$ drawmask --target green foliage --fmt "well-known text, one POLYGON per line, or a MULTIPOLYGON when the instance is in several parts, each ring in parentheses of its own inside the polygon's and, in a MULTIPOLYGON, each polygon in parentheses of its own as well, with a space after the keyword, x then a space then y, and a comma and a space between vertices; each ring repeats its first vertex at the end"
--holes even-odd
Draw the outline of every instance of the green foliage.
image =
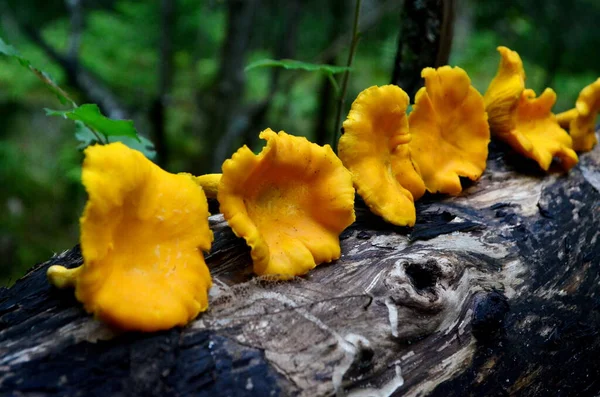
MULTIPOLYGON (((156 157, 156 152, 151 141, 144 137, 139 135, 131 136, 125 136, 119 134, 115 135, 105 135, 106 143, 121 142, 131 148, 140 151, 148 158, 152 160, 156 157)), ((98 136, 80 120, 76 120, 76 130, 75 137, 80 143, 79 149, 82 150, 91 145, 98 143, 98 136)), ((60 113, 62 112, 50 111, 56 113, 60 113)), ((109 119, 107 120, 114 121, 109 119)))
POLYGON ((139 136, 131 120, 113 120, 103 115, 96 104, 85 104, 78 106, 50 77, 47 73, 36 68, 12 46, 6 43, 0 37, 0 53, 18 60, 20 64, 31 71, 58 97, 62 104, 68 104, 74 108, 67 110, 59 110, 45 109, 47 116, 59 116, 70 119, 76 122, 75 138, 81 143, 80 150, 91 144, 98 143, 102 144, 119 141, 132 148, 140 151, 152 160, 156 154, 152 142, 145 138, 139 136))
POLYGON ((47 116, 59 116, 83 123, 93 133, 99 133, 104 139, 104 144, 108 141, 107 137, 127 137, 132 138, 137 141, 141 142, 137 132, 133 125, 133 122, 129 120, 113 120, 106 117, 102 114, 98 106, 94 104, 85 104, 73 109, 65 111, 45 109, 47 116))

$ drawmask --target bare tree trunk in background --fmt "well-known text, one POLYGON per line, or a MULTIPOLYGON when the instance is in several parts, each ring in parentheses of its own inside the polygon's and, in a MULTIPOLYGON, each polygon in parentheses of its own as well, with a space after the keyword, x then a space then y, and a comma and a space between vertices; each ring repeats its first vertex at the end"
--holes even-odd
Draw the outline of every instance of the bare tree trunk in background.
POLYGON ((162 0, 161 7, 161 32, 159 53, 158 86, 157 96, 153 102, 150 115, 151 123, 153 127, 153 137, 157 155, 156 162, 160 165, 165 166, 168 160, 168 152, 166 138, 166 113, 168 105, 168 96, 172 85, 173 65, 173 31, 175 24, 175 9, 176 5, 174 0, 162 0))
MULTIPOLYGON (((279 4, 283 9, 282 23, 284 27, 279 38, 274 54, 276 59, 280 59, 293 58, 296 51, 299 28, 301 17, 301 0, 288 0, 284 3, 279 4)), ((265 118, 271 106, 273 98, 280 87, 282 68, 272 68, 269 85, 269 91, 267 97, 262 101, 249 109, 248 114, 248 124, 242 134, 243 138, 243 143, 251 147, 258 141, 258 133, 267 126, 264 125, 265 118)), ((288 92, 291 85, 286 85, 288 92)))
MULTIPOLYGON (((332 132, 332 124, 334 120, 335 109, 332 106, 335 99, 335 93, 332 85, 327 76, 323 76, 319 90, 319 105, 318 116, 315 125, 315 140, 320 146, 331 142, 332 132)), ((330 10, 335 19, 342 21, 346 20, 347 10, 349 9, 345 0, 334 0, 330 2, 330 10)), ((328 42, 334 42, 341 32, 344 27, 344 23, 334 21, 331 26, 328 42)), ((332 54, 325 59, 324 63, 333 65, 336 64, 336 56, 332 54)))
POLYGON ((201 171, 220 171, 222 162, 231 154, 232 142, 237 138, 235 130, 242 131, 236 124, 242 121, 239 117, 245 89, 245 81, 244 68, 249 46, 249 39, 251 34, 255 10, 259 0, 227 0, 228 24, 226 37, 221 57, 212 106, 212 111, 210 112, 206 140, 207 147, 214 148, 209 170, 201 171))
MULTIPOLYGON (((549 57, 545 71, 545 76, 543 84, 540 88, 540 92, 547 87, 552 87, 556 74, 560 68, 563 55, 568 48, 567 42, 569 35, 564 33, 571 30, 574 11, 577 3, 574 2, 572 6, 566 7, 560 7, 560 1, 546 1, 538 5, 548 15, 543 19, 549 21, 561 21, 561 23, 552 23, 547 26, 547 45, 550 47, 549 52, 549 57)), ((536 12, 532 10, 530 15, 536 15, 536 12)))
POLYGON ((401 13, 401 27, 391 83, 401 86, 412 98, 421 85, 421 72, 424 67, 437 67, 447 63, 451 46, 454 17, 454 0, 405 0, 404 6, 401 13))

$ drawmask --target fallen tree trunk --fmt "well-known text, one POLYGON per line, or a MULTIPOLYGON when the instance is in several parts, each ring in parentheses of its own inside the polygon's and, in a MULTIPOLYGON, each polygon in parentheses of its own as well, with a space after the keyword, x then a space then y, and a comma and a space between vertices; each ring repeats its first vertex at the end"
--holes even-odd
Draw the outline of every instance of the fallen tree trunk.
POLYGON ((275 282, 252 277, 248 248, 233 235, 219 214, 210 218, 216 239, 207 260, 214 278, 210 310, 186 327, 152 334, 117 333, 89 317, 75 300, 72 291, 57 291, 47 284, 44 273, 49 265, 58 263, 72 267, 82 262, 78 247, 35 267, 12 287, 0 291, 0 394, 50 395, 190 395, 223 396, 254 395, 349 396, 400 395, 462 396, 467 395, 525 395, 530 396, 597 395, 600 391, 600 147, 581 157, 581 162, 566 175, 531 172, 538 167, 496 147, 492 149, 485 176, 457 198, 430 197, 418 203, 418 223, 413 230, 387 225, 357 203, 357 222, 341 235, 343 257, 335 263, 320 265, 306 277, 288 282, 275 282))

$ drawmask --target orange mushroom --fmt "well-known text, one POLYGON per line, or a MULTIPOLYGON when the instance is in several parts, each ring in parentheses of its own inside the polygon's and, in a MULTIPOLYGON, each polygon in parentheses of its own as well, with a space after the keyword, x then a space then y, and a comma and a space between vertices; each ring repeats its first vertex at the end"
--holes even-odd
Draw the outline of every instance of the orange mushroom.
POLYGON ((568 170, 578 162, 577 154, 572 149, 572 141, 570 136, 560 127, 551 111, 556 99, 556 93, 548 87, 537 99, 534 90, 528 89, 523 91, 510 122, 511 127, 509 131, 502 135, 503 139, 522 155, 534 159, 543 170, 547 171, 554 157, 558 158, 563 169, 568 170))
POLYGON ((343 163, 350 171, 358 193, 373 212, 393 224, 403 226, 411 226, 415 224, 416 217, 414 201, 424 194, 425 186, 420 176, 415 169, 411 160, 407 144, 411 139, 408 129, 406 110, 409 102, 408 95, 400 88, 394 85, 387 85, 381 87, 375 86, 368 88, 361 92, 353 103, 349 115, 343 124, 344 132, 338 143, 338 153, 343 163))
POLYGON ((245 239, 250 248, 255 273, 259 275, 274 275, 283 279, 305 274, 320 263, 332 261, 340 257, 339 234, 355 220, 354 207, 354 192, 350 175, 328 145, 323 147, 309 142, 306 138, 289 135, 282 131, 278 133, 268 129, 260 133, 260 137, 268 142, 257 156, 246 146, 239 149, 230 159, 225 161, 217 196, 221 211, 235 234, 245 239))
POLYGON ((217 173, 211 174, 207 174, 199 176, 195 176, 191 174, 187 173, 179 173, 185 175, 186 175, 192 178, 194 182, 201 186, 204 192, 208 198, 212 198, 216 199, 222 175, 217 173))
POLYGON ((512 128, 512 120, 513 114, 525 87, 525 81, 526 77, 522 61, 518 53, 500 45, 497 49, 501 56, 499 68, 496 75, 490 84, 484 96, 485 109, 488 114, 488 120, 492 133, 501 136, 510 132, 512 128))
POLYGON ((561 127, 569 129, 569 132, 573 141, 573 149, 577 151, 590 151, 598 141, 596 134, 596 121, 600 108, 600 77, 595 82, 585 87, 580 93, 575 105, 575 108, 557 115, 557 119, 561 127))
POLYGON ((75 269, 66 269, 60 265, 48 268, 48 280, 57 287, 74 286, 76 298, 83 303, 86 310, 106 322, 123 330, 156 331, 187 323, 208 307, 208 290, 211 286, 211 277, 201 252, 210 250, 213 235, 209 228, 207 201, 202 189, 186 176, 167 173, 146 159, 142 154, 118 142, 103 146, 94 146, 86 148, 82 174, 82 180, 89 196, 81 221, 81 248, 85 264, 75 269))
POLYGON ((425 80, 425 86, 417 92, 413 109, 409 116, 408 121, 412 139, 409 145, 410 153, 418 171, 422 177, 428 191, 458 195, 462 190, 460 177, 467 177, 472 180, 477 180, 485 170, 490 134, 482 96, 471 86, 471 82, 466 72, 458 67, 443 66, 437 69, 427 68, 423 69, 422 76, 425 80))
POLYGON ((510 144, 512 148, 521 154, 537 161, 542 169, 548 170, 554 157, 561 159, 561 166, 568 171, 579 160, 572 148, 572 141, 566 132, 558 124, 555 116, 550 111, 556 100, 556 95, 552 89, 546 89, 538 99, 533 90, 525 89, 525 74, 522 61, 518 54, 505 47, 497 47, 501 55, 501 60, 497 74, 490 84, 484 98, 486 109, 488 113, 491 130, 494 136, 510 144))

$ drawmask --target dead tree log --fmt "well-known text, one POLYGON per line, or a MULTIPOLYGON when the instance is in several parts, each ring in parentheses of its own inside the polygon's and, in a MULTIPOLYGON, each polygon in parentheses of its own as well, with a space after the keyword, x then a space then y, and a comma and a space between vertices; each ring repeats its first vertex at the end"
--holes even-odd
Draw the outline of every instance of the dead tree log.
POLYGON ((243 242, 235 238, 219 214, 210 218, 216 239, 207 261, 214 277, 210 310, 186 327, 152 334, 117 333, 88 316, 70 293, 51 289, 44 276, 48 265, 58 263, 76 266, 82 262, 77 247, 37 266, 11 288, 0 290, 0 395, 134 395, 267 396, 282 395, 321 396, 328 395, 375 396, 389 395, 478 396, 514 395, 531 396, 591 396, 600 393, 600 147, 581 157, 581 163, 565 175, 535 173, 536 167, 499 148, 492 148, 487 170, 481 181, 468 187, 460 198, 428 197, 418 205, 418 223, 414 229, 396 228, 382 222, 357 203, 358 220, 342 236, 343 257, 335 263, 320 265, 306 277, 289 282, 272 282, 252 277, 248 251, 243 242))

